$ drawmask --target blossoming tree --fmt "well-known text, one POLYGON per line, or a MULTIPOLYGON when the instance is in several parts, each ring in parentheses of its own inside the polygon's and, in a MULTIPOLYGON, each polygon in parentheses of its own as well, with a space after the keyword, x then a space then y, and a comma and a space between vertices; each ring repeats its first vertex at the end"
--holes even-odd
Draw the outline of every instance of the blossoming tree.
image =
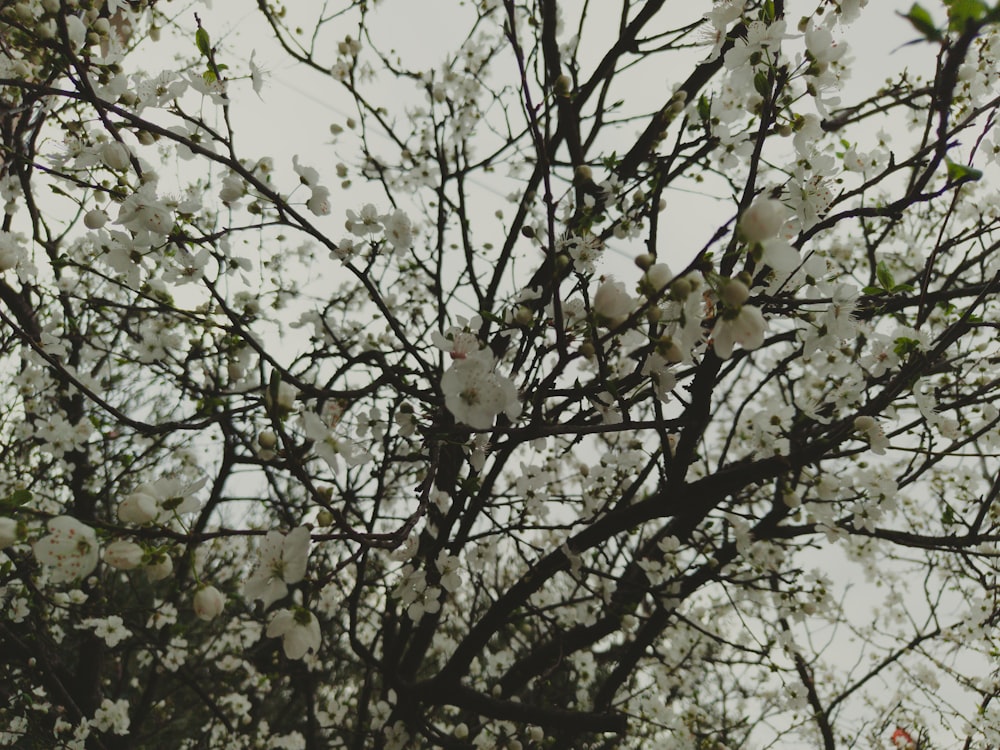
POLYGON ((415 63, 389 41, 408 0, 224 3, 264 29, 249 46, 203 4, 147 0, 21 0, 0 3, 0 357, 6 386, 0 454, 0 744, 22 748, 452 748, 997 747, 1000 743, 998 652, 1000 196, 997 191, 1000 5, 984 0, 927 1, 878 20, 866 0, 726 0, 719 2, 503 0, 439 3, 449 16, 418 31, 432 64, 415 63), (298 116, 270 102, 281 86, 256 60, 290 71, 318 99, 346 107, 322 143, 278 137, 298 116), (913 65, 887 78, 852 69, 855 49, 898 34, 913 65), (245 145, 263 127, 273 150, 245 145))

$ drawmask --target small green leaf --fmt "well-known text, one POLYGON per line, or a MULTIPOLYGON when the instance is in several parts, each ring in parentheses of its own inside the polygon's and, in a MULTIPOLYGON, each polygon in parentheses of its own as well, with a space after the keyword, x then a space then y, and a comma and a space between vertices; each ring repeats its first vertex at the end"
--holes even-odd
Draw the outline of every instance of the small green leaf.
POLYGON ((22 506, 29 502, 33 496, 30 491, 23 489, 17 489, 8 498, 11 503, 17 506, 22 506))
POLYGON ((769 97, 770 93, 770 82, 768 73, 765 71, 758 71, 754 77, 754 88, 765 99, 769 97))
POLYGON ((698 102, 697 109, 699 117, 702 121, 706 121, 710 118, 711 109, 709 100, 705 95, 701 95, 698 102))
POLYGON ((924 36, 929 41, 942 41, 942 35, 940 31, 935 25, 931 16, 927 10, 917 3, 913 3, 910 10, 907 14, 897 13, 908 20, 914 28, 924 36))
POLYGON ((10 513, 29 502, 32 498, 32 494, 29 490, 20 489, 15 491, 5 498, 0 499, 0 512, 6 513, 10 513))
POLYGON ((894 353, 901 359, 905 359, 911 352, 918 351, 921 343, 918 340, 906 337, 900 337, 895 340, 894 353))
POLYGON ((947 174, 949 181, 956 182, 977 181, 981 179, 983 175, 982 171, 953 161, 946 158, 947 174))
POLYGON ((885 290, 880 287, 874 286, 865 286, 862 290, 863 293, 871 296, 884 294, 885 290))
POLYGON ((196 45, 199 51, 207 58, 211 58, 212 54, 210 41, 208 32, 204 28, 199 25, 195 37, 196 45))
POLYGON ((945 0, 948 7, 949 30, 961 33, 965 31, 968 25, 983 20, 989 11, 988 5, 982 0, 945 0))
POLYGON ((893 275, 884 261, 880 261, 877 266, 876 271, 876 276, 881 287, 886 290, 891 292, 895 287, 895 283, 893 275))

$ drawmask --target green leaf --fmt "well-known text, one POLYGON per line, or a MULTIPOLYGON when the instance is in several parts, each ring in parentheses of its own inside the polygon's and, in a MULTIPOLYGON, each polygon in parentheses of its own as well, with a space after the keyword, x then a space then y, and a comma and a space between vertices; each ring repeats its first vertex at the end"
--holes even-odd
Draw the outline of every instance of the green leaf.
POLYGON ((982 0, 945 0, 948 7, 949 30, 961 33, 965 31, 969 24, 980 21, 989 13, 989 6, 982 0))
POLYGON ((711 112, 710 101, 703 93, 699 98, 697 109, 699 117, 702 121, 708 121, 711 112))
POLYGON ((211 46, 208 32, 204 28, 199 25, 195 37, 196 45, 199 51, 206 57, 210 59, 212 58, 211 46))
POLYGON ((893 275, 884 261, 880 261, 877 266, 876 271, 876 276, 883 289, 890 291, 895 288, 895 283, 893 275))
POLYGON ((30 491, 23 489, 18 489, 11 494, 8 499, 14 506, 22 506, 29 502, 33 496, 30 491))
POLYGON ((907 14, 897 13, 908 20, 914 27, 920 33, 929 41, 942 41, 942 35, 927 10, 917 3, 913 3, 910 10, 907 14))
POLYGON ((919 351, 920 343, 918 340, 906 337, 900 337, 895 340, 894 353, 901 359, 905 359, 910 352, 919 351))
POLYGON ((885 290, 880 287, 874 286, 865 286, 862 290, 863 293, 867 295, 880 295, 885 293, 885 290))
POLYGON ((774 0, 766 0, 761 9, 761 18, 765 23, 769 24, 773 23, 776 17, 776 12, 774 0))
POLYGON ((766 99, 770 96, 770 82, 768 73, 765 71, 758 71, 754 77, 754 88, 760 95, 766 99))
POLYGON ((979 181, 983 176, 983 171, 958 163, 946 158, 947 174, 949 181, 954 182, 979 181))
POLYGON ((0 512, 9 513, 26 504, 34 497, 30 491, 23 489, 19 489, 10 494, 8 497, 0 499, 0 512))

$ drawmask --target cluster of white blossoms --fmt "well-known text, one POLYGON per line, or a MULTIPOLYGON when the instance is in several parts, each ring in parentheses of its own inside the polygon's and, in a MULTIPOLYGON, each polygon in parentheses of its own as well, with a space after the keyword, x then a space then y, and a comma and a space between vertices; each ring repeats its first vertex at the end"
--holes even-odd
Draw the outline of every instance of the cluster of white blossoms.
POLYGON ((496 372, 494 356, 487 348, 455 360, 441 378, 441 390, 444 396, 446 406, 456 420, 478 430, 486 430, 491 428, 497 415, 503 413, 512 421, 521 414, 521 407, 516 386, 510 379, 496 372))
MULTIPOLYGON (((331 210, 329 189, 319 183, 319 172, 314 168, 301 165, 298 160, 298 156, 293 156, 293 168, 299 176, 301 183, 310 189, 311 195, 305 206, 315 215, 320 216, 329 214, 331 210)), ((235 186, 231 185, 232 190, 229 194, 230 200, 235 194, 235 186)))
POLYGON ((388 213, 380 214, 374 204, 364 204, 359 211, 347 209, 345 227, 353 236, 342 238, 330 255, 347 263, 359 250, 356 241, 353 237, 368 238, 374 241, 378 235, 382 235, 395 254, 399 256, 410 250, 413 244, 413 226, 406 212, 400 209, 395 209, 388 213))
MULTIPOLYGON (((288 585, 300 582, 305 576, 311 540, 310 529, 305 526, 300 526, 285 534, 278 531, 267 532, 259 551, 259 565, 244 585, 244 595, 250 599, 260 599, 265 610, 275 602, 286 597, 289 592, 288 585)), ((321 639, 318 621, 314 614, 302 606, 294 606, 274 611, 269 617, 266 633, 268 637, 281 637, 285 654, 290 659, 299 659, 311 652, 315 653, 319 650, 321 639)))
MULTIPOLYGON (((737 230, 740 238, 746 243, 751 258, 776 272, 788 274, 801 264, 800 254, 781 234, 790 218, 789 210, 778 200, 760 194, 741 216, 737 230)), ((746 303, 750 295, 748 280, 736 278, 723 281, 719 291, 721 309, 712 333, 713 349, 722 360, 730 358, 737 343, 747 350, 757 349, 763 344, 768 325, 759 308, 746 303)))

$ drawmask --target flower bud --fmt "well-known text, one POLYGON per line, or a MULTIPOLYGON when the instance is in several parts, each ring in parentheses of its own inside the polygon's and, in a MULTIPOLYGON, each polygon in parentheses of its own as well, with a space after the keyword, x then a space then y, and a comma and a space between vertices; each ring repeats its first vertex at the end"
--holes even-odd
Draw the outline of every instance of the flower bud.
POLYGON ((524 327, 530 325, 534 318, 534 314, 530 308, 522 305, 517 308, 514 317, 514 321, 516 325, 524 327))
POLYGON ((173 565, 171 557, 166 554, 159 554, 145 566, 144 571, 149 581, 154 582, 167 578, 173 571, 173 565))
POLYGON ((130 166, 130 153, 127 147, 123 144, 117 141, 113 141, 102 146, 100 153, 102 160, 107 167, 115 171, 124 171, 130 166))
POLYGON ((643 277, 642 283, 643 291, 648 295, 656 294, 665 289, 673 277, 673 273, 665 263, 655 263, 647 268, 646 272, 643 277))
POLYGON ((674 300, 681 301, 685 300, 690 294, 692 290, 692 282, 686 277, 682 277, 672 281, 670 288, 670 295, 674 300))
POLYGON ((11 546, 17 542, 19 538, 18 528, 18 524, 15 519, 4 517, 0 517, 0 550, 5 549, 11 546))
POLYGON ((872 417, 867 415, 858 415, 854 421, 854 426, 857 431, 866 433, 872 430, 877 424, 876 420, 872 417))
POLYGON ((643 253, 635 257, 634 261, 636 266, 645 271, 651 267, 655 262, 655 256, 651 253, 643 253))
POLYGON ((222 613, 225 603, 225 597, 218 589, 213 586, 206 586, 199 589, 196 593, 193 600, 193 608, 196 615, 201 619, 205 621, 210 621, 222 613))
POLYGON ((272 450, 277 444, 277 436, 272 430, 262 430, 258 436, 258 443, 260 447, 266 450, 272 450))
POLYGON ((95 230, 104 226, 110 218, 104 210, 98 209, 92 209, 86 213, 83 220, 84 224, 88 229, 95 230))
POLYGON ((743 282, 737 279, 731 279, 723 284, 721 291, 721 299, 728 307, 737 308, 744 304, 748 299, 750 295, 749 289, 743 282))
POLYGON ((758 243, 776 236, 787 220, 788 212, 784 205, 778 201, 760 194, 742 215, 739 222, 739 230, 744 240, 750 243, 758 243))
POLYGON ((109 544, 105 549, 103 555, 104 561, 112 567, 121 570, 130 570, 140 566, 145 551, 138 544, 125 540, 118 540, 109 544))

